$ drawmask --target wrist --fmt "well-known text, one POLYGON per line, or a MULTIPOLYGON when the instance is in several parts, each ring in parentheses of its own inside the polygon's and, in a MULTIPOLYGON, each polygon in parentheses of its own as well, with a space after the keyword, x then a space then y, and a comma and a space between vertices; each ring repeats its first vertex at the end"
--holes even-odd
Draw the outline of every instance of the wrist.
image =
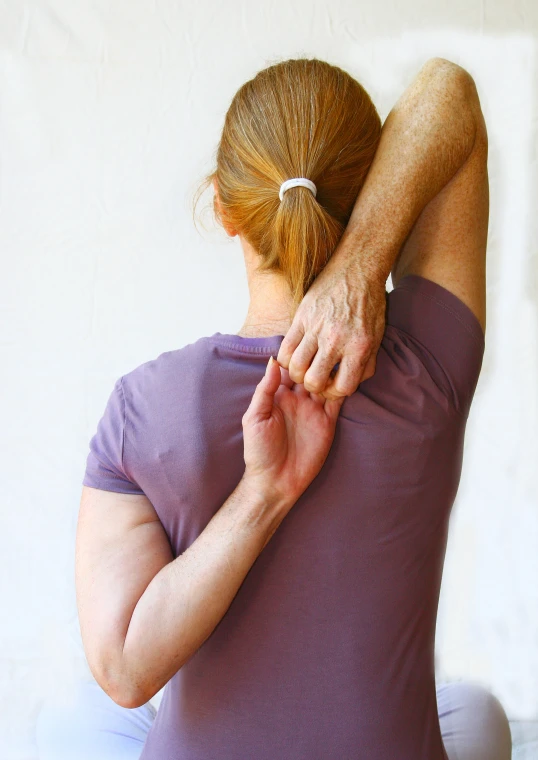
POLYGON ((276 514, 289 511, 295 502, 297 500, 290 495, 282 493, 274 484, 270 485, 257 478, 244 473, 236 489, 240 494, 255 510, 261 514, 276 514))
POLYGON ((358 232, 351 229, 345 233, 333 255, 323 271, 319 275, 320 280, 325 270, 329 270, 325 276, 329 277, 331 273, 347 279, 350 288, 363 286, 385 288, 387 280, 395 260, 397 254, 392 254, 387 243, 383 247, 378 241, 367 240, 358 232))
POLYGON ((350 272, 358 284, 372 288, 376 288, 385 289, 387 280, 391 272, 396 256, 390 254, 384 249, 377 245, 372 244, 368 246, 364 245, 357 245, 348 266, 350 272))

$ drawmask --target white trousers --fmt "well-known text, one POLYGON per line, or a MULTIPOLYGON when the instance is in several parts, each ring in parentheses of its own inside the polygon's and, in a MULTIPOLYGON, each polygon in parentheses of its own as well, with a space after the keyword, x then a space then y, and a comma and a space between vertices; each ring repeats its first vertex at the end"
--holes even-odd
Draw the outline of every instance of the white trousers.
MULTIPOLYGON (((156 713, 155 708, 149 703, 134 709, 123 708, 115 703, 96 682, 83 682, 79 686, 74 704, 68 709, 45 704, 38 715, 36 734, 39 760, 138 760, 146 737, 156 713)), ((511 760, 511 735, 508 720, 498 699, 481 686, 465 682, 437 683, 437 703, 442 736, 449 760, 511 760)))

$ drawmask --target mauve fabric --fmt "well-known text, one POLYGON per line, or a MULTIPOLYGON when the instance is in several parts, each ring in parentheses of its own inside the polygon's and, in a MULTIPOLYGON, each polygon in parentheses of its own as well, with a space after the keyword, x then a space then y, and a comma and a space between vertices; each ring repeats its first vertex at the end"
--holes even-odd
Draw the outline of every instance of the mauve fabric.
MULTIPOLYGON (((387 323, 374 374, 342 406, 332 446, 322 470, 292 508, 250 570, 226 614, 202 646, 167 684, 158 713, 142 751, 141 760, 446 760, 439 724, 434 673, 435 628, 449 517, 460 479, 466 422, 482 363, 485 335, 472 311, 450 291, 419 275, 407 275, 387 296, 387 323)), ((141 365, 117 380, 91 443, 83 485, 124 493, 144 493, 156 509, 176 557, 189 547, 236 486, 244 470, 241 418, 264 371, 270 354, 276 355, 283 336, 252 338, 216 333, 141 365)))

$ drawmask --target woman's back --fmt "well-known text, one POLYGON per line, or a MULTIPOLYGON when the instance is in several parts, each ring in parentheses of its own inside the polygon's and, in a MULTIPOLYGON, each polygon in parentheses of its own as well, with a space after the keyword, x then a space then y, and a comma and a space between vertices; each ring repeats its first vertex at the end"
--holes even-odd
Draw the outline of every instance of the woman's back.
MULTIPOLYGON (((418 275, 409 275, 388 295, 387 325, 374 374, 341 407, 333 444, 323 468, 286 517, 255 562, 227 612, 208 639, 169 682, 141 757, 145 760, 179 757, 189 760, 240 758, 407 758, 433 760, 445 758, 439 729, 434 680, 434 635, 448 520, 459 482, 466 420, 481 366, 485 334, 471 310, 445 288, 418 275)), ((185 551, 203 530, 240 479, 244 469, 241 418, 264 371, 269 354, 276 355, 283 336, 248 338, 217 333, 144 364, 118 380, 92 443, 83 484, 104 490, 147 494, 168 535, 175 557, 185 551)))

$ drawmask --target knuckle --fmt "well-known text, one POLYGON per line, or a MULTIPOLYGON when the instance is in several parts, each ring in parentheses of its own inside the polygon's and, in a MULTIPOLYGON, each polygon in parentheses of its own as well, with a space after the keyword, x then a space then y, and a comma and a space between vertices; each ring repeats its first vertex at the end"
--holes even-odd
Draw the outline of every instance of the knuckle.
POLYGON ((303 383, 304 377, 304 373, 297 370, 293 370, 289 369, 289 375, 294 384, 298 384, 303 383))
POLYGON ((309 376, 308 373, 304 376, 304 385, 305 389, 311 392, 319 393, 323 388, 323 383, 321 379, 316 376, 309 376))

